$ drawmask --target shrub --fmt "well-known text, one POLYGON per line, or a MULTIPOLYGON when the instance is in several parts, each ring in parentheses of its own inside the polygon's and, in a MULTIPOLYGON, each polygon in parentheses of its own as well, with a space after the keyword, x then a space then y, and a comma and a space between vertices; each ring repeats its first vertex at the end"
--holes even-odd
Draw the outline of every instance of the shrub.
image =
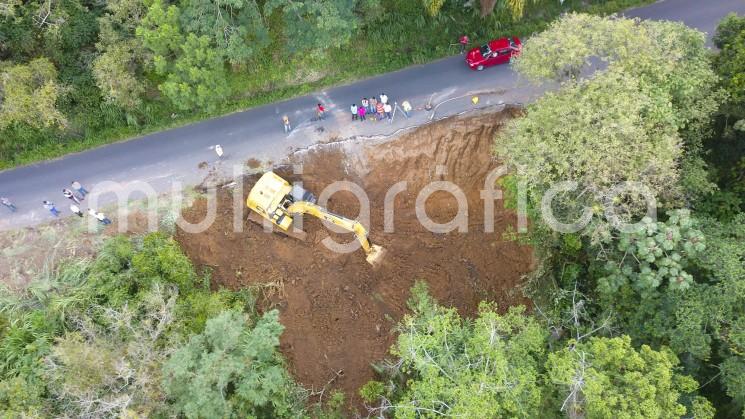
POLYGON ((289 417, 297 415, 299 409, 295 404, 294 384, 285 370, 277 349, 283 326, 278 322, 278 311, 269 311, 251 328, 242 314, 234 311, 226 311, 207 321, 204 332, 191 338, 187 344, 173 354, 163 367, 163 386, 172 402, 175 412, 190 418, 223 417, 289 417))

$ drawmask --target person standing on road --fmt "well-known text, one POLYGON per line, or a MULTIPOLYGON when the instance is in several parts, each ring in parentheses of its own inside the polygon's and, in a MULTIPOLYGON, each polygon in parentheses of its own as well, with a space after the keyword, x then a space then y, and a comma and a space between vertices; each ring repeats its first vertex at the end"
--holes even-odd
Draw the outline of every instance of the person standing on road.
POLYGON ((411 105, 408 100, 404 100, 401 105, 403 113, 408 119, 410 115, 408 114, 410 113, 412 109, 411 105))
POLYGON ((352 114, 352 119, 353 121, 358 119, 358 107, 356 104, 352 104, 350 108, 350 110, 352 114))
POLYGON ((384 105, 388 104, 388 97, 385 93, 381 93, 380 98, 380 102, 384 105))
POLYGON ((8 208, 11 212, 15 212, 17 211, 17 207, 6 197, 0 197, 0 204, 1 204, 8 208))
POLYGON ((83 197, 85 197, 89 192, 82 186, 80 182, 76 181, 72 181, 71 184, 72 189, 76 191, 83 197))
POLYGON ((81 203, 80 199, 70 190, 65 188, 62 191, 62 192, 64 196, 77 204, 81 203))
POLYGON ((43 203, 44 208, 48 210, 54 217, 58 217, 60 213, 60 212, 56 209, 55 204, 47 200, 46 199, 43 203))
POLYGON ((366 107, 364 106, 359 106, 358 109, 358 114, 359 118, 361 121, 365 121, 366 119, 366 107))
POLYGON ((390 120, 392 120, 392 107, 390 104, 386 103, 384 106, 384 112, 386 117, 390 120))
POLYGON ((292 128, 291 129, 290 121, 287 115, 284 115, 282 118, 283 123, 284 127, 284 131, 285 133, 289 133, 290 132, 292 128))
POLYGON ((216 144, 214 148, 216 153, 218 157, 218 159, 222 159, 223 155, 224 155, 224 151, 220 144, 216 144))
POLYGON ((383 119, 385 115, 384 104, 381 102, 377 102, 376 109, 377 117, 378 121, 379 121, 383 119))
POLYGON ((374 114, 376 113, 377 104, 377 100, 373 95, 369 100, 370 106, 367 113, 374 114))
POLYGON ((463 34, 459 39, 460 49, 460 54, 462 54, 466 51, 465 50, 469 43, 469 39, 467 35, 463 34))
POLYGON ((325 107, 320 103, 318 103, 317 106, 317 116, 319 120, 324 120, 325 118, 325 107))
POLYGON ((365 108, 366 111, 369 111, 369 102, 367 98, 365 96, 361 101, 361 107, 365 108))
POLYGON ((83 217, 83 213, 77 205, 73 204, 71 204, 69 208, 70 208, 70 210, 73 214, 77 215, 82 218, 83 217))

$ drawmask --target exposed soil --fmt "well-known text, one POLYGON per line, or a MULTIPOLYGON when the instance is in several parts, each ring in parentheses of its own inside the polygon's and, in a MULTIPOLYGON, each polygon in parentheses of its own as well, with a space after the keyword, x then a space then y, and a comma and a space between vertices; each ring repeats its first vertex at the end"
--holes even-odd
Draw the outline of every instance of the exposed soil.
MULTIPOLYGON (((361 250, 347 254, 336 254, 320 242, 329 235, 341 243, 353 240, 351 235, 331 233, 317 220, 305 217, 303 229, 308 233, 305 241, 264 232, 261 226, 244 220, 242 232, 233 232, 233 192, 225 189, 218 190, 217 221, 204 233, 188 234, 178 230, 176 237, 196 265, 213 269, 213 285, 233 288, 261 285, 266 292, 268 306, 279 307, 285 327, 281 347, 297 380, 305 386, 318 391, 332 381, 326 390, 342 389, 353 406, 360 407, 357 389, 375 376, 370 364, 385 358, 395 338, 394 324, 405 314, 409 291, 415 280, 426 280, 432 294, 444 305, 457 307, 462 314, 473 315, 480 300, 489 299, 504 307, 525 302, 520 289, 521 277, 531 269, 531 249, 503 239, 504 230, 516 224, 515 216, 496 202, 494 233, 484 233, 484 203, 480 196, 488 172, 499 164, 492 158, 491 148, 495 134, 505 122, 519 113, 518 109, 507 108, 504 112, 449 119, 434 123, 386 142, 325 147, 322 151, 297 154, 294 162, 303 164, 302 176, 276 170, 289 180, 302 180, 304 187, 318 194, 333 181, 347 180, 362 186, 371 201, 370 241, 388 250, 383 266, 376 270, 367 264, 361 250), (416 197, 426 184, 439 180, 451 181, 460 187, 467 196, 469 233, 433 234, 418 223, 414 208, 416 197), (394 201, 394 234, 383 231, 383 201, 389 186, 401 181, 408 181, 407 190, 399 194, 394 201)), ((435 192, 426 201, 426 213, 436 222, 448 222, 457 212, 456 200, 447 192, 435 192)), ((328 206, 334 212, 353 218, 357 216, 360 206, 350 191, 333 194, 328 206)), ((194 223, 202 220, 207 210, 206 200, 199 200, 183 214, 187 221, 194 223)), ((244 178, 242 202, 257 177, 244 178)))

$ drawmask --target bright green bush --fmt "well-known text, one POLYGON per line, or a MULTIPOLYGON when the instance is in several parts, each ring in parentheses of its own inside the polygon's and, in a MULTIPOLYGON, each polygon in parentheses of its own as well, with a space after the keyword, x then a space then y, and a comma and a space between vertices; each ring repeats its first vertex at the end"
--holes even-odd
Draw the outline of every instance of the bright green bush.
POLYGON ((246 312, 251 313, 255 311, 255 297, 246 289, 236 292, 222 289, 216 292, 211 292, 208 290, 196 290, 180 299, 176 308, 176 316, 179 320, 179 325, 184 328, 184 335, 203 332, 207 321, 225 311, 246 312))
MULTIPOLYGON (((678 358, 668 350, 656 351, 645 345, 637 350, 631 344, 631 340, 627 336, 616 338, 591 338, 588 342, 574 343, 568 348, 549 354, 547 364, 548 379, 556 386, 555 406, 562 402, 562 410, 570 417, 605 418, 611 417, 620 418, 680 418, 686 414, 687 408, 681 402, 682 396, 697 389, 697 382, 689 377, 677 373, 678 358)), ((698 406, 700 412, 707 411, 698 406)))
POLYGON ((183 253, 174 239, 159 233, 152 233, 145 236, 141 248, 133 255, 131 260, 132 270, 140 284, 148 284, 157 280, 177 285, 182 294, 187 294, 200 284, 195 284, 196 276, 190 261, 183 253))
POLYGON ((29 382, 25 377, 19 376, 0 381, 0 416, 6 418, 32 418, 43 417, 43 384, 38 381, 34 383, 29 382))

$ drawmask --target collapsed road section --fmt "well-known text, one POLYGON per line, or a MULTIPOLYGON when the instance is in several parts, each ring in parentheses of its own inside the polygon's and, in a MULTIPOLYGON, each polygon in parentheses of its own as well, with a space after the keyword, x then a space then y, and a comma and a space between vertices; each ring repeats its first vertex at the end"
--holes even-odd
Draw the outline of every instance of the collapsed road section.
MULTIPOLYGON (((356 401, 357 389, 375 376, 370 364, 384 359, 395 337, 395 325, 405 313, 410 288, 416 280, 426 280, 433 295, 443 304, 457 307, 463 314, 472 314, 480 300, 489 299, 504 307, 525 301, 520 290, 522 276, 532 268, 531 249, 503 238, 505 231, 516 227, 516 216, 496 200, 493 233, 484 228, 484 200, 480 197, 488 174, 499 165, 491 150, 497 131, 521 111, 510 107, 503 110, 450 118, 424 126, 391 139, 372 142, 353 141, 294 154, 291 167, 302 165, 302 174, 293 174, 291 169, 274 168, 276 172, 289 181, 302 181, 304 188, 317 194, 333 182, 348 181, 362 187, 370 203, 370 240, 388 249, 384 264, 375 270, 367 263, 362 252, 335 253, 322 243, 329 236, 341 243, 354 242, 353 235, 331 232, 317 219, 304 217, 305 240, 265 232, 261 226, 245 220, 242 232, 233 229, 234 192, 243 202, 259 176, 245 176, 242 188, 218 190, 217 220, 208 230, 196 235, 178 231, 176 237, 196 266, 211 269, 213 286, 235 289, 251 286, 264 290, 266 308, 279 307, 284 330, 281 347, 298 382, 317 391, 332 382, 326 390, 341 389, 351 401, 356 401), (431 232, 420 220, 416 208, 417 197, 433 182, 450 181, 461 189, 467 202, 467 232, 431 232), (398 191, 388 205, 393 214, 388 233, 384 229, 384 206, 393 184, 398 191)), ((435 223, 448 223, 458 214, 459 204, 453 194, 442 190, 431 193, 424 201, 425 217, 435 223)), ((361 207, 359 198, 349 191, 334 192, 327 204, 329 211, 356 219, 361 207)), ((207 200, 199 200, 183 213, 185 221, 197 223, 207 214, 207 200)))

